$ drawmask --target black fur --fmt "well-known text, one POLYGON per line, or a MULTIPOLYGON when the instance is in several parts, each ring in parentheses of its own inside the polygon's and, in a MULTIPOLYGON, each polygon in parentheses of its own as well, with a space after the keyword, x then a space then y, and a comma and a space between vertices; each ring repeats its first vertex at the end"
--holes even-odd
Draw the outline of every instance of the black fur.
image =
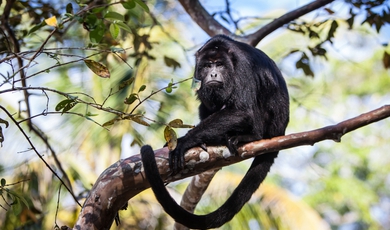
MULTIPOLYGON (((170 152, 170 165, 174 173, 184 166, 184 155, 186 151, 193 147, 204 145, 226 145, 232 153, 237 153, 237 144, 284 135, 289 118, 289 101, 287 88, 284 79, 274 62, 263 52, 244 43, 235 41, 226 36, 218 35, 209 40, 196 54, 196 65, 194 77, 201 82, 201 86, 197 93, 198 98, 201 103, 199 107, 199 114, 201 122, 184 136, 179 139, 176 149, 170 152)), ((265 178, 279 152, 268 153, 256 157, 245 176, 229 198, 220 208, 207 215, 195 215, 186 211, 173 200, 166 189, 158 171, 154 156, 154 152, 150 146, 143 146, 141 150, 142 159, 146 175, 156 197, 166 211, 170 215, 178 222, 190 228, 199 229, 216 228, 231 220, 241 209, 265 178)))

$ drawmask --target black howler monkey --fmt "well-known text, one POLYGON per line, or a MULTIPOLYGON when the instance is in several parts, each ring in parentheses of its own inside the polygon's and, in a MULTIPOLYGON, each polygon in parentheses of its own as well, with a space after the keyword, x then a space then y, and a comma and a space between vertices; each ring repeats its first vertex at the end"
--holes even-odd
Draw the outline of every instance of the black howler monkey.
MULTIPOLYGON (((263 52, 247 44, 236 41, 224 35, 217 35, 211 39, 197 51, 194 78, 201 81, 201 87, 197 92, 197 96, 201 103, 199 107, 199 114, 201 122, 184 136, 179 138, 176 149, 170 152, 170 166, 174 172, 184 166, 184 153, 192 147, 207 145, 212 146, 226 145, 232 153, 237 153, 237 146, 242 143, 284 135, 289 119, 289 99, 286 84, 281 73, 274 62, 263 52)), ((157 199, 168 214, 174 218, 176 222, 180 223, 190 228, 201 229, 216 228, 231 220, 251 197, 265 178, 279 152, 267 153, 256 157, 243 179, 225 203, 215 211, 206 215, 197 215, 190 213, 178 205, 172 198, 166 189, 160 175, 155 161, 153 149, 149 146, 142 146, 141 151, 142 159, 146 176, 157 199)))

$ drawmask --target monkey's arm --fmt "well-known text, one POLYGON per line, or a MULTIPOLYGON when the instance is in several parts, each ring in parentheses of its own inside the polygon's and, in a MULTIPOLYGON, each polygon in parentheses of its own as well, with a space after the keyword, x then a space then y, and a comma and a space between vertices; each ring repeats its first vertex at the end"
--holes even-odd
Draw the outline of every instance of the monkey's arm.
POLYGON ((177 147, 172 151, 170 153, 170 166, 174 174, 179 169, 184 167, 184 155, 187 150, 194 147, 204 145, 224 145, 228 147, 231 152, 235 153, 238 142, 249 142, 263 138, 259 134, 262 130, 257 130, 256 134, 252 132, 253 128, 253 120, 250 114, 252 111, 242 111, 234 109, 228 109, 226 108, 214 113, 201 121, 196 127, 192 129, 184 136, 178 139, 177 147))

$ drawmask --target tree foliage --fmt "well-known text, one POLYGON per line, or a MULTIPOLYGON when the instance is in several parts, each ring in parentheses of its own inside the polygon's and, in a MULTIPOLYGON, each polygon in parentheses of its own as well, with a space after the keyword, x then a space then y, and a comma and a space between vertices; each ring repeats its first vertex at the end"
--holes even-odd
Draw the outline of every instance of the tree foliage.
MULTIPOLYGON (((173 149, 177 137, 195 124, 197 102, 190 88, 194 51, 209 37, 223 32, 236 39, 261 48, 277 62, 288 82, 292 105, 289 133, 318 128, 342 121, 388 103, 390 57, 389 40, 390 7, 387 1, 343 1, 319 0, 300 5, 288 3, 286 8, 268 3, 259 3, 251 8, 266 6, 267 11, 248 16, 242 11, 247 3, 228 1, 214 3, 185 0, 175 1, 92 1, 0 0, 0 153, 1 161, 0 208, 1 229, 27 228, 37 229, 58 227, 64 225, 73 226, 83 203, 99 174, 121 158, 128 157, 129 152, 137 153, 138 146, 148 143, 157 148, 166 142, 173 149), (281 7, 288 10, 271 11, 281 7)), ((244 222, 251 226, 284 229, 294 228, 289 218, 298 218, 281 211, 281 207, 300 207, 315 220, 322 218, 325 228, 349 227, 353 229, 384 229, 390 227, 388 206, 390 194, 388 178, 390 158, 386 154, 389 146, 388 119, 378 124, 373 124, 344 137, 339 145, 324 143, 309 148, 296 148, 286 151, 294 154, 281 154, 275 173, 264 188, 264 193, 255 194, 254 199, 260 203, 250 202, 232 222, 223 228, 229 229, 244 222), (293 195, 280 191, 284 189, 303 199, 297 203, 291 202, 293 195)), ((121 228, 165 229, 172 224, 153 200, 151 193, 143 193, 129 202, 128 211, 120 212, 121 228)), ((213 189, 201 206, 205 211, 217 205, 211 198, 213 189)), ((233 166, 240 176, 242 166, 233 166)), ((225 187, 214 192, 228 191, 225 187)))

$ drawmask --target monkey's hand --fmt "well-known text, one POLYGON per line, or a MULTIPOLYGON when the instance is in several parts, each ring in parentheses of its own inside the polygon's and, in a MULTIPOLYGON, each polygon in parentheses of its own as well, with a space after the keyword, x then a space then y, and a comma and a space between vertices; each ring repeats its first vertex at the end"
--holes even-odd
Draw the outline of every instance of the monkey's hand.
MULTIPOLYGON (((184 136, 177 139, 177 143, 176 148, 169 153, 169 164, 173 175, 179 173, 177 172, 184 168, 185 164, 184 156, 187 150, 193 147, 197 146, 201 148, 205 151, 207 152, 207 147, 205 143, 200 144, 196 145, 195 143, 191 143, 186 140, 184 136)), ((167 146, 167 142, 164 146, 165 147, 167 146)))
POLYGON ((229 136, 225 139, 227 139, 227 147, 232 154, 238 155, 238 153, 237 149, 239 146, 239 144, 248 143, 254 141, 259 140, 259 138, 253 135, 238 135, 234 136, 229 136))

